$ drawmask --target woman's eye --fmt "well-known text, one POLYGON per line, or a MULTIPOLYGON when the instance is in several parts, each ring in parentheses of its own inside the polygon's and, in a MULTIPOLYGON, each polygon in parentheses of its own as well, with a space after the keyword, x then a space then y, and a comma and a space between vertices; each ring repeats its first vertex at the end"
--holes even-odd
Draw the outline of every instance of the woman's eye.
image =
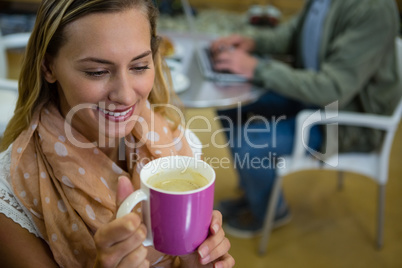
POLYGON ((93 77, 101 77, 103 75, 107 74, 107 71, 97 71, 93 72, 87 71, 84 73, 88 76, 93 77))
POLYGON ((144 65, 146 66, 141 66, 133 67, 132 69, 137 72, 143 72, 148 69, 150 69, 148 65, 144 65))

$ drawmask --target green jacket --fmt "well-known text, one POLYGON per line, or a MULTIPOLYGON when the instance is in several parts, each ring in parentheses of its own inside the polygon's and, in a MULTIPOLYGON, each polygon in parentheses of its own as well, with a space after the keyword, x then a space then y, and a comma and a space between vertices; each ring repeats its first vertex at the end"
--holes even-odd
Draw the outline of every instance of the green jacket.
MULTIPOLYGON (((294 67, 276 60, 260 60, 255 71, 255 83, 289 97, 307 103, 323 107, 338 100, 339 110, 355 111, 387 115, 392 113, 402 94, 402 89, 399 83, 397 69, 395 40, 399 32, 399 19, 398 10, 394 0, 332 0, 323 28, 321 47, 319 52, 320 68, 319 72, 302 69, 301 48, 301 28, 309 1, 299 15, 287 22, 274 29, 255 36, 257 53, 270 54, 291 54, 294 58, 294 67)), ((339 127, 339 145, 341 151, 368 151, 376 147, 381 141, 381 132, 352 127, 339 127)))

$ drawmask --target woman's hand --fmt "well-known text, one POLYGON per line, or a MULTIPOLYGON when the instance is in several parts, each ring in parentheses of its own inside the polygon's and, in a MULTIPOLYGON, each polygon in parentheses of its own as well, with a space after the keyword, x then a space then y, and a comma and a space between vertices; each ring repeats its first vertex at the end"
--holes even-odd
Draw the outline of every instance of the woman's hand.
MULTIPOLYGON (((145 225, 141 223, 140 217, 134 213, 130 213, 122 217, 114 220, 98 229, 94 237, 97 253, 96 261, 94 267, 149 267, 149 263, 146 259, 147 254, 147 250, 142 244, 146 237, 146 229, 145 225)), ((117 205, 119 206, 127 196, 133 192, 133 188, 130 180, 126 177, 123 176, 119 178, 117 193, 117 205)))
POLYGON ((235 263, 234 259, 228 252, 231 246, 229 240, 225 236, 225 234, 222 228, 222 216, 220 212, 215 210, 213 213, 210 229, 211 235, 200 245, 198 249, 198 253, 200 258, 200 263, 204 265, 210 263, 214 263, 214 268, 224 268, 233 267, 235 263))

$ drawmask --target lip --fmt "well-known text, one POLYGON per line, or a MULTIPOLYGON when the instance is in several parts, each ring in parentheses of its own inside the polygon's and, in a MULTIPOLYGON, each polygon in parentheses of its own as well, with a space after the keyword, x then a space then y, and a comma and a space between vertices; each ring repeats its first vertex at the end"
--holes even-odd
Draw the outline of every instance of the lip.
POLYGON ((131 106, 131 107, 123 109, 116 109, 112 111, 103 109, 98 106, 97 105, 97 109, 99 112, 101 114, 108 120, 116 122, 123 122, 130 118, 132 116, 136 105, 131 106))

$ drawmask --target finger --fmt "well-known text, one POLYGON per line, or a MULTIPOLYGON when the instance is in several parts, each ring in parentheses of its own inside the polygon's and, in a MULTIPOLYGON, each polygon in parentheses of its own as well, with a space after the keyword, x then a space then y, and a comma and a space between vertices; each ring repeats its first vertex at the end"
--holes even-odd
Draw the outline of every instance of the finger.
POLYGON ((114 252, 118 252, 121 257, 122 258, 127 255, 132 251, 140 247, 142 247, 142 244, 146 237, 146 233, 147 231, 145 225, 142 224, 132 235, 121 241, 111 246, 107 251, 114 252))
POLYGON ((140 246, 134 250, 130 251, 127 255, 123 257, 118 265, 119 268, 132 267, 149 267, 149 263, 147 259, 146 260, 148 250, 144 246, 140 246))
POLYGON ((219 40, 217 40, 213 42, 210 44, 210 50, 214 53, 216 53, 217 52, 219 47, 221 46, 221 41, 219 40))
POLYGON ((227 253, 230 248, 230 242, 225 236, 223 229, 220 229, 217 233, 209 237, 203 242, 199 248, 198 252, 199 254, 201 263, 204 264, 208 263, 217 259, 226 253, 227 253))
POLYGON ((146 236, 146 230, 145 226, 140 226, 133 234, 126 239, 119 242, 108 248, 103 249, 98 254, 102 264, 106 267, 116 267, 119 263, 119 265, 127 258, 128 258, 137 264, 139 264, 146 258, 147 250, 141 245, 146 236))
POLYGON ((217 57, 213 60, 213 64, 214 66, 219 65, 224 65, 222 64, 230 65, 230 61, 226 58, 221 57, 217 57))
POLYGON ((214 210, 212 214, 212 218, 210 226, 212 234, 216 234, 221 228, 222 224, 222 215, 220 211, 216 210, 214 210))
POLYGON ((243 42, 244 38, 242 36, 238 35, 234 35, 230 37, 229 44, 236 47, 241 46, 241 45, 244 41, 243 42))
POLYGON ((224 38, 215 39, 217 40, 212 41, 210 46, 212 47, 216 47, 216 48, 222 45, 226 45, 228 42, 226 37, 222 37, 224 38))
POLYGON ((214 54, 213 58, 215 62, 224 61, 229 61, 231 58, 231 53, 228 52, 230 51, 219 51, 214 54))
POLYGON ((216 62, 213 66, 214 70, 221 71, 226 71, 234 73, 236 73, 235 68, 234 70, 233 65, 227 62, 216 62))
POLYGON ((141 219, 136 213, 130 213, 122 217, 102 226, 98 230, 95 234, 94 239, 97 247, 102 248, 107 248, 126 239, 134 233, 141 224, 141 219))
POLYGON ((226 253, 219 261, 215 263, 213 267, 216 268, 230 268, 234 266, 235 265, 235 261, 233 257, 230 254, 226 253))
POLYGON ((201 264, 205 264, 218 260, 224 255, 228 252, 231 246, 230 242, 229 242, 228 238, 224 238, 219 245, 212 250, 209 255, 202 259, 200 259, 201 264))
POLYGON ((116 204, 118 208, 124 200, 134 191, 132 184, 129 178, 125 176, 120 176, 118 179, 118 183, 116 197, 116 204))
POLYGON ((214 54, 213 59, 214 63, 224 62, 231 65, 235 65, 237 60, 238 61, 239 61, 238 57, 243 57, 244 55, 244 53, 232 47, 229 49, 223 50, 214 54))
POLYGON ((212 235, 207 238, 199 247, 198 249, 198 253, 201 259, 203 259, 207 257, 210 253, 210 251, 214 249, 217 245, 219 245, 224 238, 225 235, 223 230, 221 226, 222 226, 222 215, 218 210, 214 210, 212 214, 212 218, 210 226, 210 231, 212 235))
POLYGON ((215 42, 211 45, 211 49, 213 53, 218 53, 226 51, 229 49, 234 47, 236 45, 231 41, 233 40, 227 39, 223 39, 216 42, 215 42))

